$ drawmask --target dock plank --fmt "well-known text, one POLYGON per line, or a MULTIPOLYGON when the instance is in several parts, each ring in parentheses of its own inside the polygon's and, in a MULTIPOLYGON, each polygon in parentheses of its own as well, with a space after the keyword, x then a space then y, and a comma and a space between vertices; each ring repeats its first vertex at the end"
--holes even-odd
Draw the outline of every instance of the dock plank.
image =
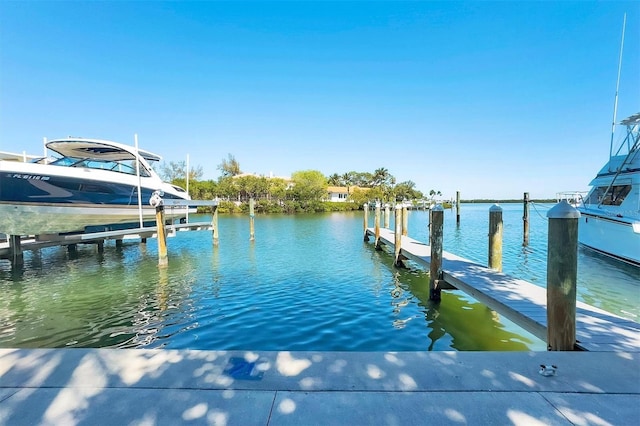
MULTIPOLYGON (((522 279, 510 276, 443 250, 442 259, 443 280, 451 287, 462 291, 513 322, 542 340, 547 341, 547 300, 546 289, 522 279)), ((576 345, 583 350, 617 352, 640 352, 640 324, 579 301, 576 307, 576 345)), ((430 265, 430 245, 402 235, 400 255, 428 269, 430 265)), ((393 248, 395 243, 395 235, 392 230, 380 228, 380 243, 393 248)), ((375 228, 367 228, 366 233, 375 238, 375 228)))

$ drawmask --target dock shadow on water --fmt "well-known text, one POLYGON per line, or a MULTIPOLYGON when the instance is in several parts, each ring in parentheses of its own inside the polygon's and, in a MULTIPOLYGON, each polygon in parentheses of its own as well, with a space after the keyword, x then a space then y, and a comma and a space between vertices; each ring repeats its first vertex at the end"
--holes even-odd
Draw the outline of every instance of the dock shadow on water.
POLYGON ((220 219, 220 246, 214 249, 209 232, 184 232, 169 240, 169 267, 158 269, 156 241, 150 240, 146 246, 131 241, 120 247, 107 243, 102 254, 93 245, 79 245, 74 254, 59 246, 25 254, 25 268, 12 270, 8 262, 0 263, 0 347, 48 347, 185 348, 194 349, 370 351, 447 350, 547 350, 544 343, 459 291, 443 291, 441 303, 435 304, 428 300, 428 273, 409 263, 408 270, 393 266, 393 255, 361 240, 362 216, 358 212, 296 216, 265 216, 256 219, 256 241, 249 242, 249 223, 245 216, 225 216, 220 219))

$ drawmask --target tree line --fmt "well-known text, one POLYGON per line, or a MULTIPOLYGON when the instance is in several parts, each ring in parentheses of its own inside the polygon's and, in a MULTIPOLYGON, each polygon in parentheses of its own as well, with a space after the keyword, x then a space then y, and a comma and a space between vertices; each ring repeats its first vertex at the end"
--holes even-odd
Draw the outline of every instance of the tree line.
MULTIPOLYGON (((358 209, 366 202, 378 200, 384 202, 393 202, 399 200, 425 200, 425 196, 412 181, 396 182, 396 178, 385 168, 377 168, 373 173, 353 171, 341 174, 334 173, 328 176, 317 170, 303 170, 292 173, 290 181, 276 177, 269 177, 243 174, 239 162, 230 153, 217 167, 221 174, 217 180, 202 180, 202 167, 191 167, 189 171, 189 193, 192 199, 221 199, 218 209, 221 213, 232 212, 246 212, 248 208, 248 201, 251 197, 256 200, 255 208, 257 213, 286 213, 353 210, 358 209), (348 187, 349 196, 346 202, 326 202, 328 186, 348 187)), ((161 163, 158 173, 162 179, 175 185, 186 188, 186 163, 182 162, 161 163)), ((431 190, 428 194, 432 201, 436 195, 441 195, 440 191, 431 190)))

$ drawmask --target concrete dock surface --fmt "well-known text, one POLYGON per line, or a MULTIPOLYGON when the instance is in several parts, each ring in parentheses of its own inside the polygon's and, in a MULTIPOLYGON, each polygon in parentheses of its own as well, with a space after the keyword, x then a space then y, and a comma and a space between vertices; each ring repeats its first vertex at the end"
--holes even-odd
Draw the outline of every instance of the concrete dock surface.
POLYGON ((0 349, 0 425, 165 425, 188 424, 237 425, 549 425, 640 425, 640 353, 584 352, 351 352, 223 351, 119 349, 0 349), (541 374, 541 365, 547 366, 545 375, 541 374))

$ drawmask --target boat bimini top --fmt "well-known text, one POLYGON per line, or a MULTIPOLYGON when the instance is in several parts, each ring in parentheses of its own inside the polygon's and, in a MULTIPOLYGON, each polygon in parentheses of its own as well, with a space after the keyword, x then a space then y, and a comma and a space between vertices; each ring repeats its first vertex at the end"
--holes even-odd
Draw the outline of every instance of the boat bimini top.
MULTIPOLYGON (((84 159, 88 158, 106 161, 116 161, 131 160, 135 158, 135 147, 133 147, 115 142, 105 140, 76 138, 54 139, 46 143, 47 148, 65 157, 84 159)), ((138 149, 138 155, 148 161, 159 161, 163 158, 158 155, 144 150, 138 149)))

